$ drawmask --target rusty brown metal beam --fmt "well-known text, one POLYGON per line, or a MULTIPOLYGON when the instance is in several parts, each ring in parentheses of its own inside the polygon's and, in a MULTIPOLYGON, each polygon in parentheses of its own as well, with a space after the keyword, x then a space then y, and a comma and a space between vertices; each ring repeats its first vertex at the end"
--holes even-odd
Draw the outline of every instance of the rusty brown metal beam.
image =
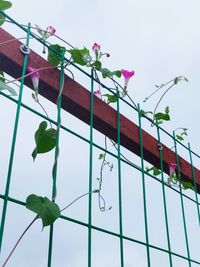
MULTIPOLYGON (((65 74, 64 81, 63 97, 62 104, 62 108, 89 125, 90 119, 90 92, 65 74)), ((117 114, 115 110, 100 99, 94 96, 94 128, 115 141, 117 141, 117 114)), ((0 69, 15 78, 20 77, 22 71, 23 59, 23 55, 19 49, 21 43, 17 40, 0 46, 0 69)), ((140 156, 139 127, 136 124, 120 114, 120 121, 121 127, 120 131, 121 135, 121 145, 139 156, 140 156)), ((40 94, 55 103, 58 95, 60 75, 59 69, 48 69, 40 71, 40 94)), ((159 168, 160 164, 159 152, 157 148, 158 141, 153 137, 143 130, 143 139, 144 159, 155 166, 159 168)), ((28 66, 37 68, 50 67, 51 65, 43 58, 33 51, 30 52, 28 59, 28 66)), ((179 156, 180 170, 182 180, 191 182, 193 183, 191 164, 179 156)), ((165 173, 169 173, 169 163, 175 162, 175 153, 163 144, 163 165, 165 173)), ((0 42, 2 42, 13 39, 14 37, 1 28, 0 30, 0 42)), ((200 194, 200 170, 194 168, 197 185, 197 190, 200 194)), ((26 78, 25 83, 28 87, 32 88, 32 84, 30 78, 26 78)))

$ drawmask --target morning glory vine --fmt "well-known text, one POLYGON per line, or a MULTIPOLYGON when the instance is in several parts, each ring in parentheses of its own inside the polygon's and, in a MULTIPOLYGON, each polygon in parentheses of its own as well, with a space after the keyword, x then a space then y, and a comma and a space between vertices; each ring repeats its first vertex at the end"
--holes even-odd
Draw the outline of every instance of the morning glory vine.
MULTIPOLYGON (((39 94, 39 89, 40 71, 49 68, 56 68, 60 69, 62 63, 64 70, 69 71, 74 80, 74 73, 69 69, 69 65, 76 64, 82 67, 92 68, 94 72, 96 81, 98 82, 98 88, 94 90, 94 95, 109 105, 111 105, 117 102, 117 93, 123 99, 127 97, 137 111, 137 106, 134 101, 130 96, 128 90, 129 80, 135 76, 135 70, 130 71, 123 68, 120 70, 110 70, 103 66, 102 59, 111 57, 109 53, 101 51, 101 46, 95 42, 92 47, 91 50, 85 47, 81 49, 75 47, 57 35, 56 30, 53 26, 48 26, 44 30, 37 25, 31 27, 32 30, 36 30, 38 32, 30 38, 39 38, 43 43, 42 53, 46 54, 46 44, 48 44, 47 60, 53 67, 40 68, 40 65, 36 68, 31 66, 27 67, 27 73, 23 78, 30 76, 33 84, 34 91, 32 95, 33 100, 40 106, 49 122, 49 128, 47 121, 42 121, 39 126, 34 135, 35 141, 35 148, 31 154, 34 161, 38 154, 43 154, 49 152, 55 148, 56 144, 56 136, 61 124, 61 120, 56 129, 54 129, 49 118, 48 113, 40 101, 39 94), (113 87, 109 93, 103 93, 105 87, 100 79, 108 79, 112 81, 113 87), (52 36, 54 36, 68 45, 68 49, 58 44, 49 44, 48 39, 52 36), (123 77, 123 86, 116 80, 123 77)), ((98 196, 98 202, 100 211, 105 211, 111 209, 111 207, 107 208, 105 199, 102 195, 103 178, 106 167, 111 172, 114 166, 107 158, 107 154, 108 138, 117 151, 116 143, 105 136, 104 143, 105 152, 99 154, 99 160, 101 160, 99 174, 97 178, 98 184, 98 188, 90 192, 85 193, 79 196, 66 206, 62 210, 56 202, 56 195, 51 201, 49 198, 30 194, 26 200, 26 208, 36 214, 36 215, 20 236, 4 263, 3 267, 5 266, 21 240, 25 234, 36 220, 41 219, 43 228, 53 224, 60 216, 63 211, 67 209, 77 201, 90 194, 96 193, 98 196)), ((170 121, 170 109, 168 105, 163 112, 157 112, 160 103, 167 93, 170 90, 181 81, 189 81, 183 76, 178 76, 164 84, 156 85, 156 90, 149 96, 145 98, 144 102, 146 102, 160 90, 164 88, 164 92, 159 99, 153 111, 140 111, 141 116, 148 117, 149 115, 153 125, 162 123, 166 121, 170 121)), ((18 93, 9 85, 18 81, 23 77, 9 81, 5 76, 2 70, 0 73, 0 90, 6 90, 14 97, 18 93)), ((177 168, 177 164, 173 162, 169 164, 169 176, 167 179, 166 184, 170 186, 178 186, 177 168)), ((177 131, 176 138, 178 141, 182 142, 187 134, 187 128, 178 128, 174 131, 177 131)), ((9 1, 0 0, 0 10, 3 11, 13 6, 9 1)), ((146 172, 153 172, 154 177, 160 175, 161 171, 154 166, 150 168, 146 167, 146 172)), ((185 189, 193 189, 193 184, 180 181, 181 185, 185 189)), ((0 15, 0 27, 5 22, 13 23, 6 19, 2 12, 0 15)), ((53 172, 59 156, 59 149, 53 165, 52 172, 53 172)), ((63 83, 57 99, 57 107, 62 94, 63 83)), ((120 154, 123 158, 130 162, 123 154, 120 154)), ((11 42, 17 39, 5 41, 11 42)), ((26 38, 20 37, 19 40, 26 38)), ((7 44, 3 42, 1 45, 7 44)))

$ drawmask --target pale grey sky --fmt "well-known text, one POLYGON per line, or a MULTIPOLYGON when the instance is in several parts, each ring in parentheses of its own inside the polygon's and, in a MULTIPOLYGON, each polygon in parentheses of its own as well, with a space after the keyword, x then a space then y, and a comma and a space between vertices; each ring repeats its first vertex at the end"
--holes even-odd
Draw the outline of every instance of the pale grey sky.
MULTIPOLYGON (((164 126, 170 132, 176 128, 181 126, 189 129, 189 137, 186 142, 190 141, 194 151, 199 152, 199 127, 198 123, 199 105, 199 75, 200 63, 199 56, 200 36, 199 31, 200 19, 199 15, 200 5, 199 1, 173 0, 163 1, 155 0, 149 1, 123 0, 71 1, 57 0, 55 3, 47 0, 39 1, 12 0, 13 6, 7 13, 20 23, 25 24, 29 22, 45 28, 50 24, 56 28, 57 34, 74 45, 81 48, 85 46, 91 48, 94 42, 99 43, 103 51, 110 53, 111 57, 105 60, 105 65, 112 69, 135 69, 135 75, 129 85, 129 93, 136 103, 140 102, 143 109, 148 110, 155 106, 159 96, 154 97, 145 105, 141 101, 154 90, 154 85, 164 83, 177 76, 182 75, 189 79, 189 83, 181 82, 171 90, 161 104, 161 109, 168 105, 170 106, 172 121, 164 126)), ((10 191, 12 196, 24 200, 30 192, 51 197, 51 167, 53 163, 53 152, 40 156, 33 165, 31 155, 34 146, 33 135, 41 119, 22 110, 21 115, 10 191)), ((58 202, 62 207, 81 194, 88 191, 89 151, 88 145, 69 134, 61 132, 61 149, 58 173, 58 202)), ((67 221, 60 220, 56 222, 53 259, 52 267, 87 267, 87 229, 67 221)), ((133 238, 145 241, 141 183, 141 173, 122 164, 123 196, 124 234, 133 238)), ((48 228, 41 232, 41 225, 38 221, 23 239, 7 267, 46 267, 48 228)), ((167 249, 162 200, 162 193, 160 184, 148 177, 146 178, 150 243, 167 249)), ((117 232, 119 227, 118 220, 117 165, 116 159, 108 158, 114 165, 113 173, 106 171, 103 192, 108 205, 113 207, 111 211, 102 214, 98 209, 97 198, 93 196, 93 224, 117 232)), ((112 237, 102 233, 93 232, 92 257, 93 267, 119 267, 119 241, 116 237, 112 237)), ((15 109, 15 105, 9 101, 1 97, 0 107, 5 110, 0 116, 1 125, 7 125, 1 130, 0 147, 6 147, 0 153, 0 161, 2 182, 0 194, 4 191, 9 155, 9 146, 11 141, 15 109)), ((167 190, 167 198, 172 250, 180 254, 186 255, 185 241, 183 232, 180 199, 173 191, 167 190)), ((1 262, 9 252, 17 238, 32 218, 32 213, 14 204, 9 206, 1 262)), ((199 241, 200 236, 195 205, 185 200, 188 231, 192 258, 199 260, 199 241)), ((147 267, 145 246, 126 241, 124 245, 126 267, 147 267)), ((65 215, 80 220, 87 222, 87 197, 65 211, 65 215)), ((89 137, 89 128, 63 111, 62 118, 63 124, 89 137)), ((169 267, 168 255, 151 250, 151 256, 152 267, 169 267)), ((94 148, 94 189, 97 185, 96 180, 100 166, 98 155, 100 151, 94 148)), ((43 103, 47 108, 50 115, 56 118, 56 110, 55 106, 42 99, 43 103)), ((5 24, 4 28, 18 38, 23 34, 11 25, 5 24)), ((27 89, 24 96, 24 102, 37 109, 31 98, 31 92, 27 89)), ((173 257, 174 267, 184 267, 189 266, 187 262, 173 257)), ((81 83, 88 85, 89 81, 76 74, 75 78, 81 83)), ((95 131, 94 135, 95 141, 103 143, 103 137, 95 131)), ((129 158, 138 162, 134 155, 124 151, 129 158)), ((121 112, 130 117, 130 110, 125 109, 121 112)), ((145 125, 153 136, 156 131, 145 125)), ((190 159, 185 151, 180 150, 185 158, 190 159)), ((167 145, 172 146, 167 138, 163 137, 167 145)), ((37 51, 42 47, 33 44, 37 51)), ((194 158, 195 164, 200 167, 198 160, 194 158)), ((49 41, 56 42, 53 36, 49 41)), ((191 267, 198 267, 193 263, 191 267)), ((193 197, 192 192, 187 193, 193 197)))

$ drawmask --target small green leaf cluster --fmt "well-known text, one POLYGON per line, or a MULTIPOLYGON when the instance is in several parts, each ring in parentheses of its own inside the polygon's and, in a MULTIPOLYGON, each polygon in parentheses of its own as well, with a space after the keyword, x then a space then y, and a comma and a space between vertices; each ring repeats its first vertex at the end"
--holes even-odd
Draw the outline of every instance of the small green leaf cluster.
POLYGON ((145 169, 147 173, 152 172, 154 176, 159 176, 161 173, 161 169, 160 171, 157 167, 153 166, 151 168, 147 167, 145 167, 145 169))
MULTIPOLYGON (((176 175, 174 172, 172 175, 167 178, 167 184, 170 186, 178 186, 179 184, 179 180, 178 180, 176 175)), ((153 172, 151 173, 155 176, 159 176, 162 172, 161 170, 154 166, 150 167, 145 167, 146 172, 148 173, 153 172)), ((194 190, 194 187, 192 183, 191 182, 181 181, 180 182, 180 183, 183 189, 190 189, 194 190)))
POLYGON ((112 103, 116 103, 118 98, 117 99, 117 95, 111 94, 105 94, 101 95, 104 96, 108 99, 107 100, 106 102, 109 104, 112 103))
POLYGON ((188 182, 180 180, 180 181, 178 180, 176 174, 172 174, 174 175, 169 176, 167 180, 167 184, 171 186, 179 186, 179 182, 180 182, 180 185, 184 190, 185 190, 189 189, 194 190, 194 186, 193 185, 191 182, 188 182))
POLYGON ((165 121, 170 121, 170 117, 169 112, 170 114, 169 106, 167 106, 164 111, 165 112, 158 112, 154 114, 152 111, 144 111, 142 108, 140 111, 140 116, 145 116, 149 114, 152 116, 152 120, 158 124, 160 124, 164 122, 165 121))
POLYGON ((82 66, 85 66, 90 67, 100 72, 101 72, 103 78, 111 77, 115 76, 119 78, 121 77, 121 71, 118 70, 114 71, 110 71, 110 70, 106 68, 102 68, 102 64, 99 58, 93 59, 93 58, 90 53, 89 49, 85 48, 81 49, 76 48, 68 50, 64 47, 57 44, 53 44, 52 46, 51 44, 48 50, 48 62, 54 66, 59 66, 61 62, 62 58, 62 54, 66 52, 70 54, 70 58, 72 62, 82 66))
POLYGON ((180 134, 176 134, 176 140, 180 141, 180 142, 184 141, 184 136, 187 136, 188 135, 187 132, 188 129, 186 128, 182 128, 181 127, 182 131, 180 134))
POLYGON ((114 165, 105 159, 106 155, 106 153, 100 153, 99 156, 98 160, 99 158, 99 160, 103 160, 103 167, 107 165, 109 167, 110 173, 112 171, 114 166, 112 166, 114 165))
POLYGON ((170 117, 169 112, 170 112, 169 107, 168 105, 165 109, 165 112, 164 113, 160 112, 154 114, 153 119, 153 120, 157 122, 157 124, 160 124, 164 122, 162 121, 170 121, 170 117))

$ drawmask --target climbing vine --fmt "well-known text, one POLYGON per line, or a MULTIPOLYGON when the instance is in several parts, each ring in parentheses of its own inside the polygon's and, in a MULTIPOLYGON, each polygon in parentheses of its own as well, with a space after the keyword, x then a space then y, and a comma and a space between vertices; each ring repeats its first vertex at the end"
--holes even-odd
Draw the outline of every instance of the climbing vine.
MULTIPOLYGON (((50 68, 56 68, 62 71, 68 71, 74 80, 74 75, 69 68, 73 64, 92 69, 94 73, 94 78, 99 87, 94 89, 94 97, 97 97, 109 105, 116 103, 119 97, 122 99, 128 99, 136 110, 140 113, 140 116, 148 118, 152 123, 152 127, 171 120, 170 107, 166 106, 164 110, 158 111, 159 104, 165 96, 169 90, 175 86, 181 81, 188 82, 187 78, 183 76, 176 77, 165 83, 160 85, 156 85, 156 90, 149 96, 144 99, 144 103, 146 102, 160 90, 164 90, 156 105, 152 110, 146 111, 142 109, 139 111, 137 106, 129 94, 128 88, 130 80, 135 76, 135 70, 130 71, 123 68, 119 70, 111 70, 105 67, 103 59, 111 57, 109 53, 102 51, 100 44, 95 42, 90 50, 85 47, 81 48, 77 48, 65 41, 68 46, 67 48, 58 44, 49 44, 48 40, 53 36, 60 38, 56 34, 56 30, 53 26, 49 26, 44 29, 37 25, 30 28, 35 31, 33 35, 43 43, 42 52, 43 54, 47 53, 47 61, 53 66, 50 68), (104 93, 104 86, 101 79, 108 79, 112 82, 113 86, 111 91, 104 93), (118 81, 122 78, 123 82, 118 81)), ((28 196, 26 200, 26 208, 36 214, 34 218, 24 231, 16 243, 13 249, 3 264, 5 266, 20 241, 29 228, 37 219, 41 219, 43 228, 52 224, 60 217, 61 213, 81 198, 94 193, 98 195, 98 202, 100 211, 111 210, 111 205, 107 209, 106 201, 101 192, 102 191, 104 172, 106 167, 111 173, 114 167, 113 163, 109 161, 107 152, 108 141, 117 150, 116 143, 105 136, 104 142, 105 152, 99 154, 100 167, 99 174, 97 178, 98 184, 98 188, 84 194, 78 197, 65 207, 62 210, 56 202, 56 193, 52 199, 46 197, 38 196, 33 193, 28 196)), ((35 147, 31 154, 33 161, 37 160, 38 155, 50 152, 56 147, 56 142, 61 124, 61 117, 56 129, 54 129, 50 121, 43 120, 38 126, 33 137, 33 142, 35 143, 35 147)), ((39 87, 40 77, 40 72, 47 68, 28 66, 26 75, 13 80, 7 80, 3 71, 0 71, 0 91, 5 90, 9 92, 13 97, 17 96, 17 92, 9 85, 15 83, 25 77, 31 77, 33 88, 32 98, 40 107, 44 113, 47 119, 49 119, 48 113, 40 100, 40 91, 39 87)), ((176 163, 172 162, 169 166, 169 176, 165 182, 169 186, 179 186, 179 178, 176 171, 178 167, 176 163)), ((6 22, 10 22, 2 12, 8 9, 13 5, 8 1, 0 0, 0 26, 6 22)), ((187 134, 187 128, 180 127, 175 129, 177 141, 182 142, 187 134)), ((155 176, 161 175, 161 170, 154 166, 146 167, 146 173, 151 173, 155 176)), ((181 181, 181 187, 184 189, 194 189, 192 183, 181 181)), ((58 110, 62 94, 62 90, 65 85, 63 80, 57 100, 57 104, 58 110)), ((52 169, 53 174, 59 155, 59 147, 52 169)), ((121 157, 127 160, 122 153, 121 157)), ((4 45, 2 42, 0 45, 4 45)))

